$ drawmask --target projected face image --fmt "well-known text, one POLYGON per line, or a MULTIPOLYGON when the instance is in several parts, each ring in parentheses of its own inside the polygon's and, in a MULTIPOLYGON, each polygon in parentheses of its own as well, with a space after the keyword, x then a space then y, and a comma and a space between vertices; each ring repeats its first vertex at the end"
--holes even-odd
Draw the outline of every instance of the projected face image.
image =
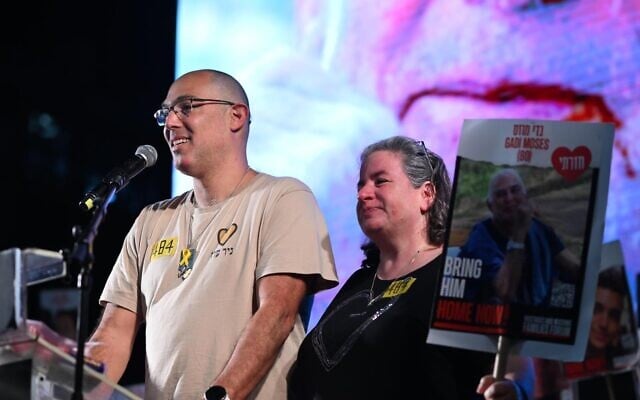
MULTIPOLYGON (((622 125, 624 116, 638 111, 632 88, 638 85, 636 74, 631 71, 640 61, 638 53, 630 44, 634 29, 640 24, 630 18, 632 5, 620 3, 616 6, 595 1, 569 2, 544 2, 514 1, 411 1, 389 2, 370 8, 365 0, 343 3, 341 32, 332 65, 347 75, 351 82, 392 109, 405 130, 411 135, 426 138, 437 152, 446 154, 451 167, 463 118, 519 117, 554 119, 615 121, 622 125)), ((618 152, 624 163, 634 159, 618 152)), ((304 24, 315 23, 319 17, 309 17, 304 24)))
MULTIPOLYGON (((386 2, 370 8, 365 1, 344 2, 339 18, 341 35, 336 44, 331 65, 347 76, 350 83, 392 109, 404 133, 423 140, 443 157, 452 172, 463 118, 531 118, 586 121, 605 121, 616 123, 616 147, 613 155, 606 237, 629 237, 625 244, 626 252, 640 255, 640 219, 632 223, 619 210, 639 209, 640 187, 636 175, 638 147, 632 138, 635 133, 633 121, 639 118, 638 100, 633 88, 638 86, 638 77, 633 71, 640 65, 640 56, 631 43, 640 22, 629 4, 613 5, 595 1, 579 2, 498 2, 456 1, 412 1, 386 2)), ((303 25, 308 26, 336 14, 307 7, 303 25)))
MULTIPOLYGON (((355 210, 359 152, 369 143, 398 133, 424 140, 432 150, 441 155, 452 174, 460 132, 464 118, 520 118, 614 122, 616 130, 604 240, 622 239, 626 258, 640 257, 640 219, 627 216, 640 213, 640 186, 637 176, 640 148, 633 139, 640 125, 639 92, 640 45, 636 32, 640 29, 640 15, 632 2, 521 0, 504 1, 450 0, 377 2, 374 8, 368 0, 334 1, 301 0, 290 3, 286 17, 277 20, 280 32, 287 32, 287 44, 280 43, 237 65, 237 71, 251 98, 253 121, 249 147, 250 164, 269 173, 293 175, 310 184, 328 221, 341 283, 359 266, 362 256, 359 247, 365 238, 358 226, 355 210)), ((334 290, 317 294, 311 321, 313 325, 334 294, 334 290)), ((219 37, 211 36, 208 49, 220 42, 219 37)), ((211 58, 209 67, 218 65, 220 58, 211 58)), ((262 30, 255 40, 268 36, 262 30)), ((226 8, 225 19, 233 19, 226 8)))

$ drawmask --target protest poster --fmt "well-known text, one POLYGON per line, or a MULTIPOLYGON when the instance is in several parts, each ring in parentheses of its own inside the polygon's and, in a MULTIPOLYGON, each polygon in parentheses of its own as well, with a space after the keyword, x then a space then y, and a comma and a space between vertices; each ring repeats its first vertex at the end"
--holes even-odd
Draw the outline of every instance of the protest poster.
POLYGON ((614 131, 613 124, 517 119, 481 119, 464 121, 455 166, 448 229, 446 262, 440 274, 427 342, 492 352, 496 352, 499 337, 509 337, 513 345, 512 353, 570 361, 582 360, 586 345, 600 260, 614 131))
POLYGON ((596 288, 592 319, 589 328, 589 335, 584 360, 580 362, 564 362, 564 376, 569 379, 578 379, 625 370, 632 367, 636 364, 638 356, 638 337, 637 324, 632 303, 632 296, 630 292, 621 245, 619 241, 604 243, 602 250, 602 260, 596 288))

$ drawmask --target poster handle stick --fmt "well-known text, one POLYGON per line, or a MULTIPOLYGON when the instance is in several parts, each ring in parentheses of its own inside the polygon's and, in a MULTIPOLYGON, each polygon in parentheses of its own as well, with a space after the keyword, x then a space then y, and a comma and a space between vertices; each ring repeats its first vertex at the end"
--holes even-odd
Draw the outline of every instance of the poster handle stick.
POLYGON ((493 377, 496 379, 501 380, 505 377, 508 359, 511 348, 511 340, 507 337, 503 335, 498 336, 497 352, 495 358, 493 370, 493 377))
POLYGON ((608 399, 611 400, 615 400, 616 398, 615 393, 613 389, 613 385, 610 373, 605 375, 605 379, 608 395, 608 399))

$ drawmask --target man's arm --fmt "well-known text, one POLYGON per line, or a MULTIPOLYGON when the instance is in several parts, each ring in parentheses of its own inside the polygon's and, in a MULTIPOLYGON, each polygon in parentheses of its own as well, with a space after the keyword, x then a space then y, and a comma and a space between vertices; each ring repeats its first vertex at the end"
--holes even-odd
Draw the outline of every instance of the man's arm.
POLYGON ((85 356, 91 359, 104 364, 106 369, 105 374, 109 379, 116 383, 118 382, 125 370, 129 360, 139 325, 140 324, 136 313, 111 303, 107 303, 104 310, 101 320, 95 331, 86 343, 85 356))
MULTIPOLYGON (((515 217, 508 227, 504 229, 509 239, 503 263, 496 276, 494 283, 495 288, 498 295, 503 301, 515 301, 519 285, 522 278, 522 274, 526 259, 525 241, 532 222, 533 214, 533 206, 528 199, 519 206, 515 217)), ((495 225, 500 226, 500 222, 493 221, 495 225)))
POLYGON ((525 249, 511 249, 506 251, 504 261, 498 272, 494 281, 494 286, 499 298, 506 302, 512 301, 516 300, 517 292, 522 276, 522 272, 526 258, 526 253, 525 249))
POLYGON ((222 372, 211 384, 223 386, 232 400, 241 400, 246 398, 271 368, 284 342, 293 328, 298 315, 300 305, 307 290, 306 284, 303 278, 292 275, 279 274, 265 276, 257 281, 259 302, 258 309, 252 317, 242 333, 230 358, 222 372))

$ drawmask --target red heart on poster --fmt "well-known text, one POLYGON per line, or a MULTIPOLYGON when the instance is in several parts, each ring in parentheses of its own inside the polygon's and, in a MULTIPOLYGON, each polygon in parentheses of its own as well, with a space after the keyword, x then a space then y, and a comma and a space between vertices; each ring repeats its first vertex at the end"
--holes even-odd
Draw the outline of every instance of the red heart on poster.
POLYGON ((590 166, 591 158, 591 150, 585 146, 578 146, 572 151, 565 147, 560 147, 554 150, 551 157, 552 165, 566 181, 574 181, 590 166))

